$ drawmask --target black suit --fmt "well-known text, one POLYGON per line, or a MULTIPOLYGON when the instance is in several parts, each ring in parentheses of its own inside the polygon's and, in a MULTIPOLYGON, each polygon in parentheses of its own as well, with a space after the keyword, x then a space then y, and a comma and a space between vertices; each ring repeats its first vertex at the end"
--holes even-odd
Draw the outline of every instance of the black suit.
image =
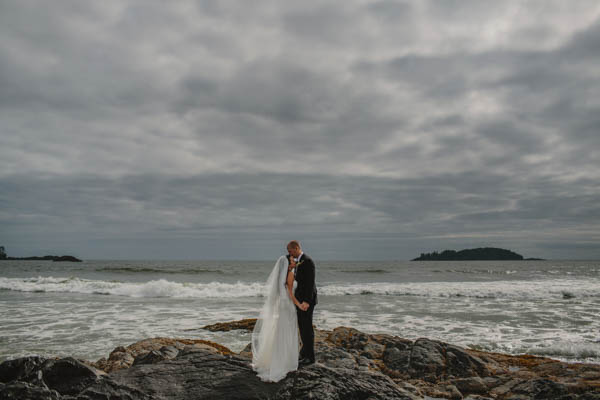
POLYGON ((309 307, 305 312, 297 308, 297 315, 300 334, 303 345, 300 354, 301 358, 307 358, 312 361, 315 362, 314 347, 314 333, 312 321, 314 307, 317 303, 317 290, 315 280, 315 265, 312 259, 304 253, 299 260, 296 269, 296 276, 297 286, 295 292, 295 297, 300 303, 305 302, 309 304, 309 307))

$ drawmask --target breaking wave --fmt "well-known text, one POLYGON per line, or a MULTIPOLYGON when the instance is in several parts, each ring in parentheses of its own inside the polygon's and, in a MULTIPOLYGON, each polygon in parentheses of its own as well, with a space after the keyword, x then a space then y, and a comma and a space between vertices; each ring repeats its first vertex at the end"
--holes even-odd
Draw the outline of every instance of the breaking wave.
POLYGON ((213 282, 205 283, 185 283, 169 281, 164 279, 153 280, 141 283, 97 280, 92 280, 73 277, 66 278, 40 277, 34 278, 0 278, 0 289, 28 292, 63 292, 97 294, 136 297, 166 297, 189 298, 222 298, 241 297, 261 297, 264 290, 263 284, 257 283, 244 283, 240 282, 234 283, 213 282))
MULTIPOLYGON (((599 296, 596 282, 583 280, 542 280, 536 281, 455 282, 384 283, 360 283, 352 284, 336 283, 317 285, 320 296, 343 296, 348 295, 377 296, 405 296, 487 298, 505 298, 514 300, 555 299, 566 301, 573 299, 599 296)), ((241 282, 229 283, 216 281, 203 283, 175 282, 164 279, 152 280, 145 282, 127 282, 84 279, 76 277, 39 277, 13 278, 0 277, 0 290, 7 290, 27 292, 63 292, 97 294, 136 297, 228 298, 235 297, 262 297, 264 292, 264 284, 260 282, 241 282)))

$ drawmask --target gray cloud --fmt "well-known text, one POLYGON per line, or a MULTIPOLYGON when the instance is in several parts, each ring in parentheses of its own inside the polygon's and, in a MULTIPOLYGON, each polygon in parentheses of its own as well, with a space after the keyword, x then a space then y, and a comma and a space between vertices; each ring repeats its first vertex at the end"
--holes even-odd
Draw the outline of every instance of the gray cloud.
POLYGON ((4 1, 0 15, 0 242, 22 256, 57 249, 87 257, 110 257, 269 258, 292 233, 313 247, 313 254, 329 258, 408 258, 427 250, 488 245, 506 246, 530 256, 597 258, 600 188, 598 46, 600 35, 600 8, 594 1, 582 1, 565 10, 561 2, 423 1, 323 2, 310 6, 265 1, 251 4, 225 1, 62 3, 49 7, 40 1, 4 1))

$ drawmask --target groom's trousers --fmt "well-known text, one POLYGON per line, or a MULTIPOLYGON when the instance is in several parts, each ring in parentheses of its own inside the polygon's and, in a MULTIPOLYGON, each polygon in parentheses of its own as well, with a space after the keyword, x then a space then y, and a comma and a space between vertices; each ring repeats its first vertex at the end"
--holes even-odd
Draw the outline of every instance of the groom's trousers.
POLYGON ((313 316, 314 305, 311 305, 305 312, 297 308, 297 316, 300 335, 302 342, 302 348, 300 352, 300 358, 307 358, 312 361, 315 362, 314 345, 314 333, 312 320, 313 316))

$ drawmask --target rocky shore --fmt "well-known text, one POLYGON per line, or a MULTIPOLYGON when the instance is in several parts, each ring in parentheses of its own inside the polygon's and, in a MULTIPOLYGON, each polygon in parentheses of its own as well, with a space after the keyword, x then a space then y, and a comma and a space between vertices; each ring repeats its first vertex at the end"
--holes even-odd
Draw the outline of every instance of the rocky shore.
MULTIPOLYGON (((352 328, 339 327, 331 331, 316 330, 317 363, 294 372, 278 383, 264 383, 257 378, 250 366, 251 353, 249 345, 238 354, 223 346, 206 340, 174 338, 152 338, 114 349, 108 357, 93 362, 70 357, 58 358, 26 357, 0 363, 0 399, 80 400, 121 399, 133 400, 142 399, 362 399, 366 400, 385 399, 561 399, 600 400, 600 365, 568 363, 535 356, 513 356, 472 350, 424 338, 413 341, 390 335, 364 333, 352 328)), ((243 320, 204 327, 214 331, 225 331, 235 329, 252 329, 255 320, 243 320)))

